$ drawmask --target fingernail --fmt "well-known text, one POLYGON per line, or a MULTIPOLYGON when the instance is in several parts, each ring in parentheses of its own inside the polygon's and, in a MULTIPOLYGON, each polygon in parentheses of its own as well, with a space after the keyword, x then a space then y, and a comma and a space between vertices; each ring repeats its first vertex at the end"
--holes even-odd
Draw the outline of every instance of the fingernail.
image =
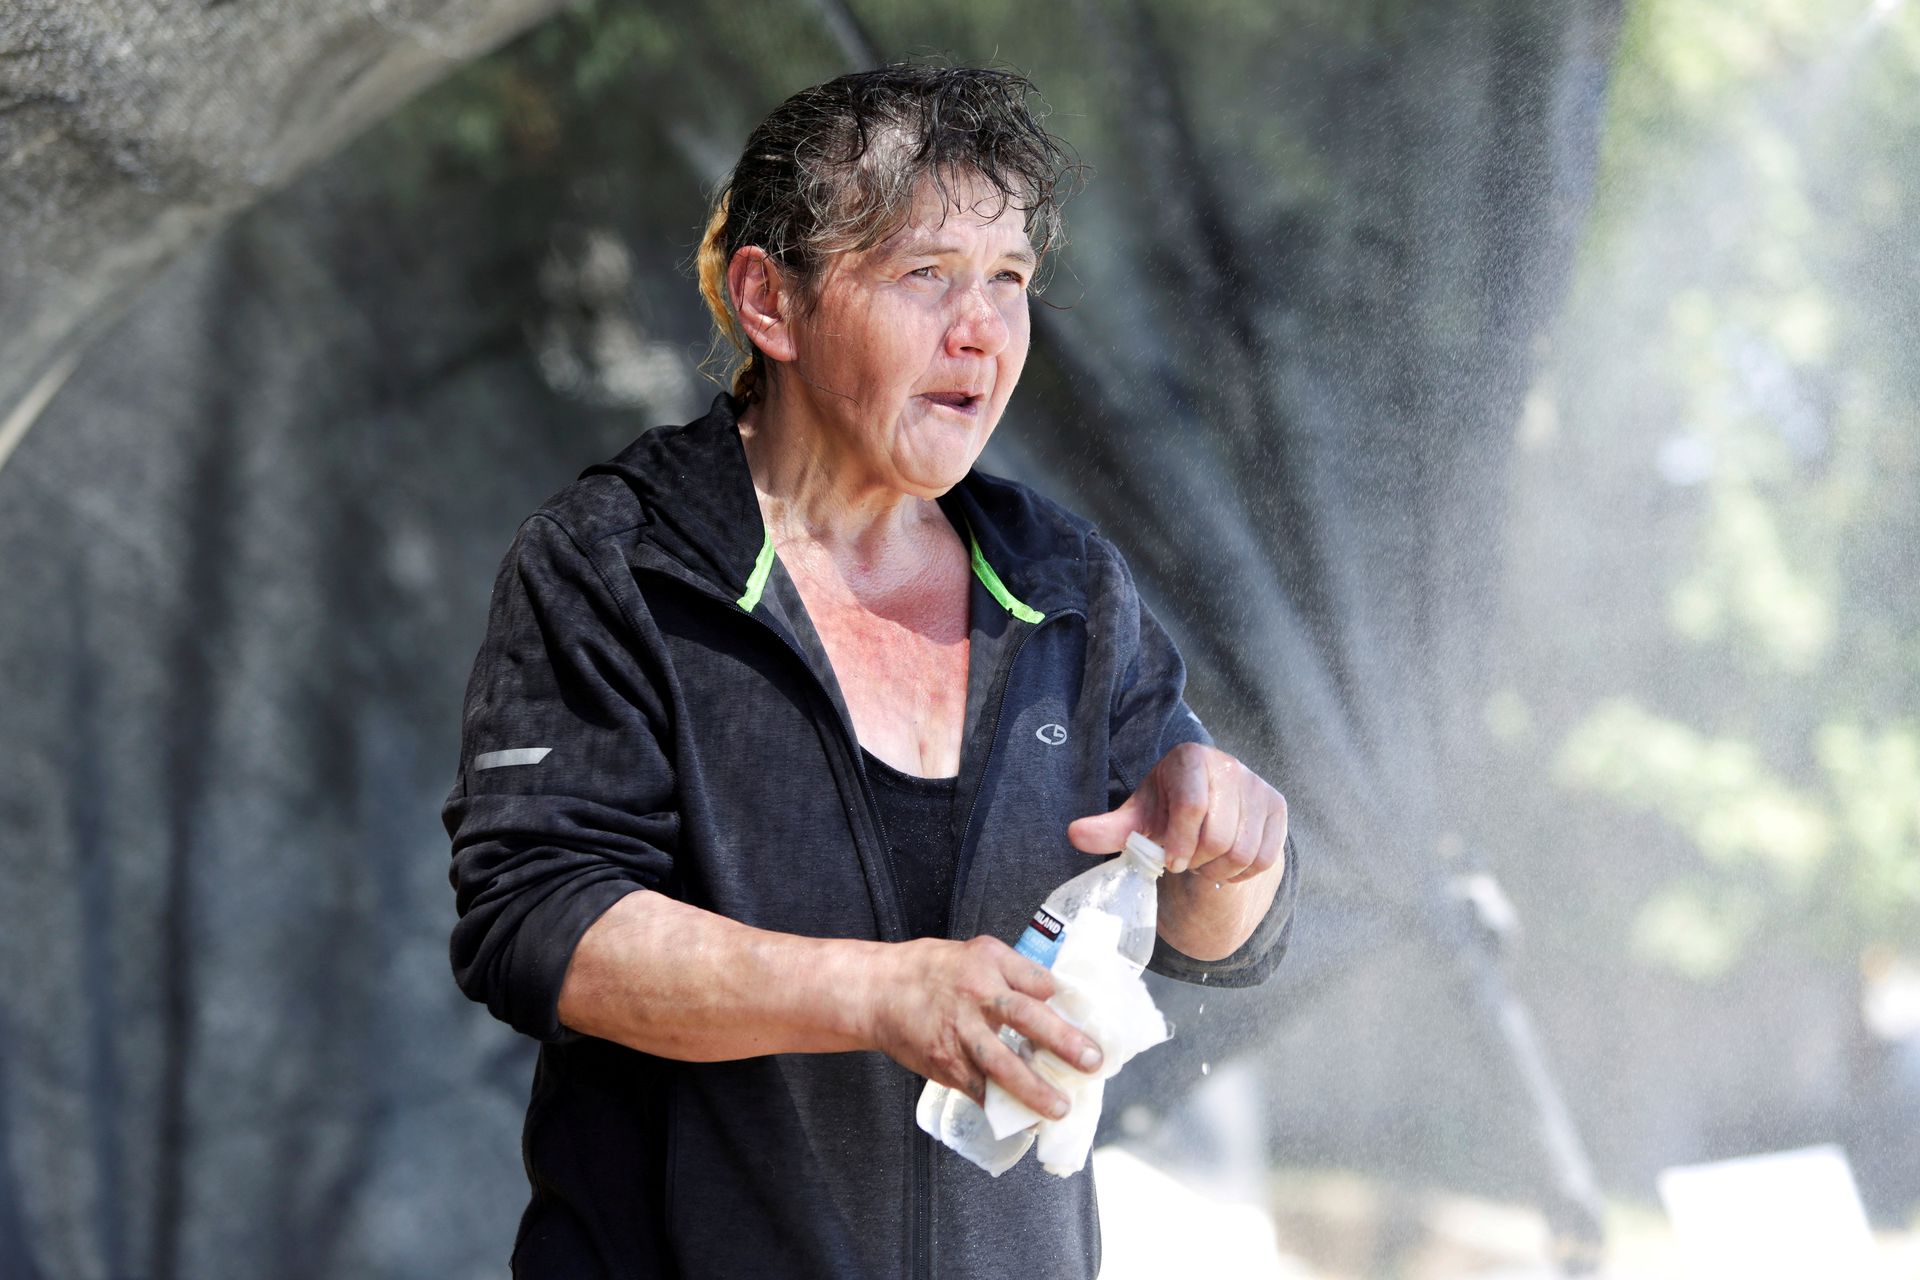
POLYGON ((1089 1071, 1096 1069, 1101 1063, 1101 1053, 1097 1048, 1089 1046, 1079 1054, 1079 1065, 1082 1070, 1089 1071))
POLYGON ((1049 1106, 1049 1113, 1055 1119, 1065 1118, 1069 1110, 1068 1103, 1063 1099, 1057 1099, 1049 1106))

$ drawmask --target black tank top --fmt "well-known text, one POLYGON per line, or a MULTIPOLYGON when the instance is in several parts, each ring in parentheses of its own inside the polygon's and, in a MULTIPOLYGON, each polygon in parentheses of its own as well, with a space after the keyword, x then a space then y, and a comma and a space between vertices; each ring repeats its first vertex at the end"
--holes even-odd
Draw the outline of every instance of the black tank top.
POLYGON ((955 854, 950 823, 958 777, 927 778, 900 772, 863 749, 866 767, 880 812, 903 902, 910 937, 945 937, 947 929, 949 901, 954 882, 955 854))

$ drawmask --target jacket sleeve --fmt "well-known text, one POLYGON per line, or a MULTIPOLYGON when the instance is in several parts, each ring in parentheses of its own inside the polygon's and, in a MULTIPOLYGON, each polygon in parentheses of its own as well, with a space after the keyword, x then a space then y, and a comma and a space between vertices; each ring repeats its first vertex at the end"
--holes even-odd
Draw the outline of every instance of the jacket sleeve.
MULTIPOLYGON (((1109 735, 1111 757, 1109 807, 1119 807, 1166 752, 1188 741, 1214 745, 1209 732, 1184 700, 1186 666, 1170 638, 1137 592, 1117 549, 1122 607, 1117 614, 1117 632, 1130 651, 1121 657, 1109 735)), ((1164 976, 1188 982, 1227 987, 1255 986, 1267 980, 1285 955, 1298 894, 1299 874, 1295 843, 1290 832, 1285 845, 1285 872, 1271 908, 1245 943, 1228 957, 1212 962, 1196 960, 1157 940, 1149 969, 1164 976)))
POLYGON ((510 1026, 544 1041, 571 1036, 559 1025, 556 1000, 581 934, 616 900, 637 889, 660 886, 671 877, 678 829, 673 771, 663 744, 664 707, 633 630, 595 565, 556 520, 537 514, 523 524, 495 579, 486 635, 466 690, 459 773, 441 815, 452 842, 451 879, 459 918, 451 937, 451 963, 461 989, 510 1026))

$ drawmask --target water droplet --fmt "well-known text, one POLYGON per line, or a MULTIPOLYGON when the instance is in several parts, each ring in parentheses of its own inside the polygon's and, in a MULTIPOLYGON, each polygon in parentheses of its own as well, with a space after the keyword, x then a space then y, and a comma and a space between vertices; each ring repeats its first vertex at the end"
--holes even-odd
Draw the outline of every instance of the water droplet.
POLYGON ((1200 1068, 1201 1074, 1205 1076, 1210 1074, 1210 1062, 1203 1062, 1200 1068))
POLYGON ((1203 1001, 1198 1007, 1197 1013, 1204 1013, 1205 1007, 1206 1007, 1203 1001))

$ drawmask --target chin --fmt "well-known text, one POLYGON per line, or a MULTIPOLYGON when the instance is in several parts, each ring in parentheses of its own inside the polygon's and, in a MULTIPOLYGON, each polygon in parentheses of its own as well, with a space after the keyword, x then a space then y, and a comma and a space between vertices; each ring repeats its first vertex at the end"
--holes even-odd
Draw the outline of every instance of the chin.
POLYGON ((901 489, 915 496, 930 499, 940 497, 963 480, 971 467, 970 463, 967 467, 954 468, 944 467, 939 468, 919 467, 899 471, 901 489))
POLYGON ((964 439, 947 438, 936 443, 926 442, 933 446, 912 451, 912 456, 899 458, 895 471, 906 488, 923 496, 938 496, 962 481, 976 463, 991 431, 984 432, 968 432, 964 439))

